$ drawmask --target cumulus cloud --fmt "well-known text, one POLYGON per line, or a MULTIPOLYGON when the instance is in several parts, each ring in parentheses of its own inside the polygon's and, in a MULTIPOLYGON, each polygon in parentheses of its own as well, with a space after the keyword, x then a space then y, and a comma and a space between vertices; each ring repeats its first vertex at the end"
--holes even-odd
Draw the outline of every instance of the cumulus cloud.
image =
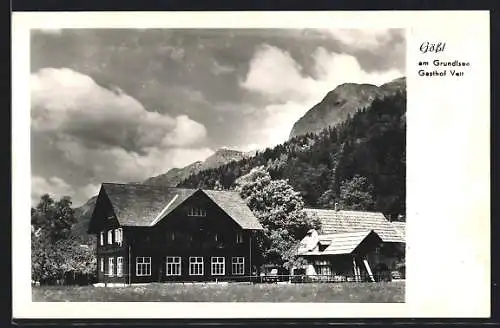
POLYGON ((329 29, 325 31, 330 34, 335 39, 339 41, 343 44, 350 47, 360 49, 375 49, 388 42, 391 38, 391 32, 397 30, 391 29, 329 29))
POLYGON ((367 83, 379 85, 404 75, 403 73, 395 69, 379 72, 368 72, 362 69, 356 57, 343 53, 336 53, 330 52, 319 46, 312 55, 314 62, 314 76, 307 76, 302 73, 302 67, 291 57, 289 53, 276 47, 264 45, 256 53, 250 64, 250 68, 241 86, 249 91, 260 94, 269 100, 269 104, 260 108, 255 108, 254 121, 250 123, 250 131, 255 131, 248 138, 262 146, 275 145, 286 140, 294 123, 329 92, 339 85, 346 82, 359 83, 367 83))
POLYGON ((48 194, 56 200, 57 200, 65 196, 70 196, 75 206, 80 206, 91 197, 97 194, 100 186, 92 183, 78 187, 74 187, 59 177, 55 176, 47 178, 34 175, 31 180, 31 189, 32 206, 34 207, 39 202, 40 198, 43 194, 48 194))
MULTIPOLYGON (((31 83, 32 127, 34 131, 50 136, 53 143, 62 153, 65 159, 95 177, 96 181, 140 181, 154 174, 162 173, 174 166, 183 166, 201 157, 210 155, 212 150, 204 145, 207 138, 207 132, 204 125, 191 119, 186 114, 174 117, 156 112, 146 110, 140 102, 116 87, 112 89, 101 87, 91 77, 66 68, 61 69, 45 68, 31 75, 31 83)), ((48 179, 44 187, 60 190, 67 186, 58 180, 48 179)), ((44 181, 35 179, 35 183, 40 184, 44 181)), ((92 186, 85 186, 87 192, 92 186)))
POLYGON ((307 95, 311 92, 314 85, 314 80, 310 77, 302 76, 302 68, 291 56, 288 52, 274 46, 266 45, 262 45, 256 52, 250 63, 250 67, 245 79, 241 84, 243 88, 263 94, 274 100, 279 101, 293 99, 300 99, 307 95), (296 87, 300 84, 300 88, 296 87))

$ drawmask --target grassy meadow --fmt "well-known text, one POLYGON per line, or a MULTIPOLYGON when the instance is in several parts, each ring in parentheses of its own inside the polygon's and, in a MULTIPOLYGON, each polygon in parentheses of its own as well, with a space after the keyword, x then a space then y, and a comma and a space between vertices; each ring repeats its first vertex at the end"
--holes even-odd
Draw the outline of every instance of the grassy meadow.
POLYGON ((405 288, 405 281, 394 281, 392 282, 362 283, 348 283, 274 284, 241 284, 237 283, 223 284, 168 284, 154 283, 142 285, 122 287, 64 286, 38 286, 32 287, 32 301, 63 302, 188 302, 318 302, 373 303, 399 303, 404 302, 405 288))

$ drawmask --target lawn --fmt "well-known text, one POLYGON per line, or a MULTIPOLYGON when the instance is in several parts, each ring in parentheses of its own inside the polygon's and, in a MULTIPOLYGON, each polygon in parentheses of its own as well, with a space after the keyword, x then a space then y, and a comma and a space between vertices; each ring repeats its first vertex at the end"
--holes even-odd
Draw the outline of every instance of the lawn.
POLYGON ((361 283, 288 284, 187 284, 168 284, 152 283, 147 285, 120 287, 100 287, 86 286, 82 287, 64 286, 44 286, 32 288, 32 301, 39 301, 112 302, 152 302, 156 301, 163 302, 334 302, 357 303, 399 303, 404 302, 405 286, 405 281, 395 281, 393 282, 361 283))

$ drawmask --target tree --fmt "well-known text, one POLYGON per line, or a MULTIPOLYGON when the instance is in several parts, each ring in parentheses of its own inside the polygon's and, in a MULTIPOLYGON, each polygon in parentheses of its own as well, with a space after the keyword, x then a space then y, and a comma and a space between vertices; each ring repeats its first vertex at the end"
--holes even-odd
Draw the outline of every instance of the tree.
POLYGON ((71 233, 71 228, 76 221, 74 215, 74 211, 71 207, 72 203, 70 197, 67 196, 63 197, 58 201, 54 201, 48 194, 44 194, 34 210, 32 209, 31 223, 35 230, 40 228, 45 231, 45 235, 52 243, 69 237, 71 233))
POLYGON ((303 210, 304 204, 299 192, 297 192, 289 185, 287 180, 272 180, 270 175, 262 165, 253 169, 247 174, 236 180, 236 189, 247 203, 249 207, 256 216, 264 228, 264 234, 259 240, 258 246, 264 256, 261 260, 268 264, 283 265, 289 269, 294 263, 295 259, 295 254, 294 250, 296 245, 305 235, 310 228, 319 228, 319 221, 310 219, 303 210))
POLYGON ((71 206, 71 201, 69 197, 63 197, 58 201, 54 201, 47 193, 41 197, 37 207, 31 210, 32 215, 31 218, 32 227, 31 231, 32 273, 32 279, 41 283, 48 284, 52 284, 64 279, 66 274, 71 273, 81 275, 90 275, 95 273, 96 265, 96 259, 94 253, 94 248, 92 244, 82 246, 77 236, 72 235, 72 225, 75 223, 74 212, 71 206))
POLYGON ((372 184, 370 184, 367 178, 359 175, 355 175, 352 179, 344 180, 341 184, 340 189, 339 204, 342 209, 351 210, 373 210, 374 202, 372 194, 374 189, 372 184))

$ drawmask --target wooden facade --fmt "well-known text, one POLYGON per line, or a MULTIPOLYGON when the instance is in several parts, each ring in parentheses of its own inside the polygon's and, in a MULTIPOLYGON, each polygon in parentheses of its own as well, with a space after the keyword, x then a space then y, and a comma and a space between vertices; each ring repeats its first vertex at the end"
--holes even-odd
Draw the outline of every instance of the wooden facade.
MULTIPOLYGON (((225 208, 233 210, 235 206, 239 207, 246 206, 243 202, 220 204, 202 190, 195 191, 171 208, 165 216, 161 217, 161 211, 169 207, 169 203, 155 207, 155 211, 160 213, 153 222, 140 220, 132 225, 128 221, 124 224, 120 222, 120 210, 114 211, 118 207, 108 196, 109 192, 105 188, 101 188, 88 232, 95 234, 97 238, 98 283, 111 283, 183 282, 198 281, 235 280, 250 275, 255 260, 255 230, 262 230, 255 217, 249 217, 249 209, 236 209, 247 217, 244 225, 240 220, 231 216, 225 208), (249 220, 255 220, 249 229, 249 220)), ((234 194, 228 198, 221 194, 222 203, 234 198, 234 194)), ((141 199, 136 202, 147 202, 144 193, 140 193, 141 199)), ((130 209, 134 204, 121 204, 123 208, 130 209)), ((169 190, 176 199, 178 195, 169 190)), ((145 190, 155 187, 145 186, 145 190)))
POLYGON ((399 278, 404 278, 404 269, 399 264, 404 263, 405 247, 404 222, 399 222, 396 227, 380 213, 352 211, 305 209, 309 215, 316 215, 320 220, 322 228, 318 231, 314 230, 309 231, 302 241, 297 256, 303 258, 306 263, 300 270, 306 275, 324 280, 334 280, 338 279, 353 280, 389 280, 392 273, 398 272, 399 278))

